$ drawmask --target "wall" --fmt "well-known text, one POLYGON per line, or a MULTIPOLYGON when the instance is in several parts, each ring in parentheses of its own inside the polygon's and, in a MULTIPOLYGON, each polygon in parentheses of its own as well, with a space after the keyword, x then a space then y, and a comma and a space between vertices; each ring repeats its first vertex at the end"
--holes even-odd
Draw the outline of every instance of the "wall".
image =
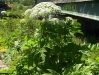
POLYGON ((48 2, 52 0, 37 0, 37 3, 44 2, 48 2))
POLYGON ((78 2, 74 3, 62 3, 56 4, 60 6, 61 6, 62 10, 62 13, 67 14, 73 15, 81 17, 88 18, 92 19, 97 20, 99 21, 99 7, 98 9, 99 5, 99 2, 78 2))

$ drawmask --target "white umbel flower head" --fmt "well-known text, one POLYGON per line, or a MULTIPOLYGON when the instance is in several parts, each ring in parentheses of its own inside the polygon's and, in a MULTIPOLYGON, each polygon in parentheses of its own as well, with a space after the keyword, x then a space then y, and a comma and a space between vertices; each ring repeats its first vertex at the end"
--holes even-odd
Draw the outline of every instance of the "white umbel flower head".
POLYGON ((18 40, 16 41, 14 41, 14 44, 16 48, 18 46, 20 41, 18 40))
POLYGON ((71 20, 72 22, 73 18, 69 17, 66 17, 66 20, 71 20))
POLYGON ((19 42, 20 41, 15 41, 15 46, 18 46, 19 42))
POLYGON ((29 16, 32 10, 33 9, 27 9, 24 14, 25 16, 29 16))
POLYGON ((59 21, 59 19, 57 18, 52 18, 50 21, 58 23, 59 21))
POLYGON ((40 17, 44 17, 43 18, 47 17, 51 14, 60 13, 61 12, 61 8, 53 3, 51 2, 42 2, 33 7, 31 12, 30 17, 32 19, 40 17))

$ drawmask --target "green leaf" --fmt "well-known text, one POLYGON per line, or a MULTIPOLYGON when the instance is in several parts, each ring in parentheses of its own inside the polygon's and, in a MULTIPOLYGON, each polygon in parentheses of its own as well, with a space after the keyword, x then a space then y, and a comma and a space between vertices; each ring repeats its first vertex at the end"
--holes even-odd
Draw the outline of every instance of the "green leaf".
POLYGON ((51 69, 46 69, 53 75, 61 75, 55 71, 51 69))
POLYGON ((89 72, 85 75, 93 75, 92 72, 89 72))
POLYGON ((45 74, 41 74, 44 75, 54 75, 50 73, 43 73, 45 74))

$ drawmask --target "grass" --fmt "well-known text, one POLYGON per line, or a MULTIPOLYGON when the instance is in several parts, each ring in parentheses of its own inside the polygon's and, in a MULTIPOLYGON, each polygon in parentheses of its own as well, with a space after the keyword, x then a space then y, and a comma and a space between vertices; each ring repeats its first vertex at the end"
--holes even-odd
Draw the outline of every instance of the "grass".
POLYGON ((6 46, 0 46, 0 53, 3 53, 7 51, 8 47, 6 46))

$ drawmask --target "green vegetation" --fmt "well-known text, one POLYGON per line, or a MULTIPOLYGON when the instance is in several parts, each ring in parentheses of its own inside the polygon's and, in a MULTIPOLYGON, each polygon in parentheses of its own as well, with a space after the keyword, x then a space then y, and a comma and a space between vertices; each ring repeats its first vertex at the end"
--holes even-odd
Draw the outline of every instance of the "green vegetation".
POLYGON ((46 18, 42 20, 36 19, 30 19, 29 17, 25 16, 24 15, 25 10, 28 8, 23 5, 19 4, 16 4, 14 8, 11 9, 11 11, 7 11, 6 15, 1 18, 3 19, 0 19, 0 46, 0 51, 1 53, 3 49, 1 49, 2 48, 6 49, 5 52, 5 57, 4 59, 5 63, 9 65, 9 69, 7 70, 0 70, 0 73, 12 73, 12 75, 99 75, 99 51, 98 53, 99 48, 99 44, 93 44, 80 41, 79 41, 75 35, 78 34, 84 35, 83 34, 80 29, 81 25, 77 20, 70 18, 72 17, 68 17, 65 19, 55 19, 49 20, 46 18))
POLYGON ((19 5, 19 3, 27 6, 32 5, 34 5, 36 0, 27 0, 29 1, 25 0, 0 0, 3 1, 9 4, 9 3, 13 4, 14 3, 18 3, 19 5))
POLYGON ((30 5, 34 5, 35 4, 35 0, 27 0, 29 1, 25 0, 20 0, 20 3, 27 6, 30 5))

